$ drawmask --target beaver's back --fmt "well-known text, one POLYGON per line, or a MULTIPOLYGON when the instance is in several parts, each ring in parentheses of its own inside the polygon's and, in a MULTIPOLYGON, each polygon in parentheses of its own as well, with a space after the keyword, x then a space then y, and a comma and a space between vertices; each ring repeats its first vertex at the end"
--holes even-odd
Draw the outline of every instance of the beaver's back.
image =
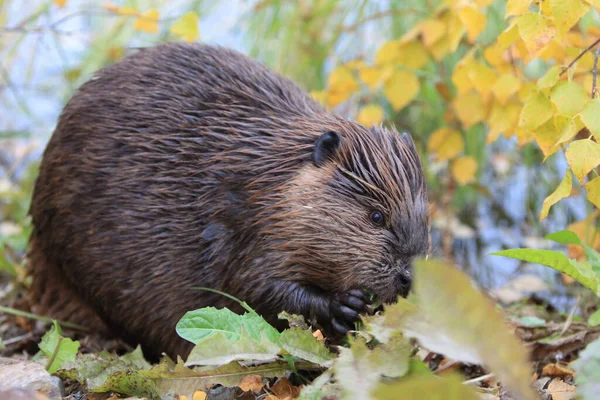
POLYGON ((31 207, 34 229, 31 240, 30 263, 34 276, 33 291, 43 313, 101 328, 102 323, 89 312, 92 308, 112 330, 135 341, 145 341, 172 353, 185 353, 183 341, 172 346, 173 326, 185 311, 209 305, 227 304, 219 297, 186 290, 195 286, 221 287, 234 273, 235 260, 256 249, 258 239, 253 222, 269 198, 262 195, 290 177, 301 163, 307 162, 311 152, 305 151, 333 119, 290 81, 275 74, 249 58, 228 50, 204 45, 166 44, 140 51, 117 64, 103 69, 77 91, 65 108, 43 157, 31 207))

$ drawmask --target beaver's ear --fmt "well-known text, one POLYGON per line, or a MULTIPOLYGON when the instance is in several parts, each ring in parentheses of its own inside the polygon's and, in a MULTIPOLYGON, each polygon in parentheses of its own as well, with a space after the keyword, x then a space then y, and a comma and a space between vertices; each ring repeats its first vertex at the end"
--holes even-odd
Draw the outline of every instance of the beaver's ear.
POLYGON ((342 139, 339 133, 334 131, 327 131, 319 137, 315 143, 315 146, 312 155, 312 160, 314 164, 318 167, 323 166, 327 160, 331 159, 335 154, 341 145, 342 139))

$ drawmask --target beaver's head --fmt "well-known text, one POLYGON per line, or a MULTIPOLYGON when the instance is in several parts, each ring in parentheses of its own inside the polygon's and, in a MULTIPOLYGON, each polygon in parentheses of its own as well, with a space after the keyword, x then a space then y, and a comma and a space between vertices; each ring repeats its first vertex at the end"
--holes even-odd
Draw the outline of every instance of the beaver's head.
POLYGON ((399 295, 407 296, 411 281, 411 260, 429 251, 428 204, 424 174, 418 154, 410 135, 379 127, 369 130, 352 122, 342 121, 321 134, 312 149, 312 162, 301 169, 295 178, 286 185, 271 224, 274 250, 285 257, 284 266, 277 272, 287 279, 313 285, 317 284, 324 290, 336 293, 356 288, 370 290, 384 302, 391 302, 399 295))

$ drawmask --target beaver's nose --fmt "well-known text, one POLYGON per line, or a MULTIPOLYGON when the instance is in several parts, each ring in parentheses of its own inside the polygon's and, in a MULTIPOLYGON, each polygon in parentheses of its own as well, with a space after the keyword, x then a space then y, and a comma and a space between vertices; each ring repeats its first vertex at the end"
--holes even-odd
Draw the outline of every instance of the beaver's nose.
POLYGON ((394 284, 396 288, 398 294, 403 297, 407 296, 410 290, 412 281, 412 269, 410 265, 403 265, 398 271, 394 279, 394 284))

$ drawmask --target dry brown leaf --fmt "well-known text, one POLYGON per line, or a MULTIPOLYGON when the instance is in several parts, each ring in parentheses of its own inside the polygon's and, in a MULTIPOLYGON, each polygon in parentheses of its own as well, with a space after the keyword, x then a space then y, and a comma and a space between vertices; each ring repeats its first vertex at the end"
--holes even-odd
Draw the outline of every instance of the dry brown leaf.
POLYGON ((324 340, 324 337, 321 331, 322 330, 317 330, 312 333, 312 334, 317 340, 322 341, 324 340))
POLYGON ((248 375, 242 379, 238 385, 244 392, 251 391, 260 391, 264 385, 262 381, 262 377, 259 375, 248 375))
POLYGON ((582 331, 572 335, 546 342, 538 342, 530 343, 529 345, 531 349, 531 360, 536 361, 540 361, 552 357, 554 357, 560 353, 564 356, 576 351, 583 349, 588 344, 599 337, 600 337, 600 329, 591 329, 586 331, 582 331))
POLYGON ((552 395, 552 400, 569 400, 575 398, 575 386, 570 385, 559 379, 555 379, 551 381, 546 390, 548 393, 552 395))
POLYGON ((575 372, 564 365, 557 363, 552 364, 547 364, 542 370, 542 376, 560 377, 564 377, 573 376, 575 372))
POLYGON ((286 377, 283 377, 278 379, 271 389, 274 395, 281 399, 293 399, 297 398, 300 394, 301 388, 292 384, 286 377))

